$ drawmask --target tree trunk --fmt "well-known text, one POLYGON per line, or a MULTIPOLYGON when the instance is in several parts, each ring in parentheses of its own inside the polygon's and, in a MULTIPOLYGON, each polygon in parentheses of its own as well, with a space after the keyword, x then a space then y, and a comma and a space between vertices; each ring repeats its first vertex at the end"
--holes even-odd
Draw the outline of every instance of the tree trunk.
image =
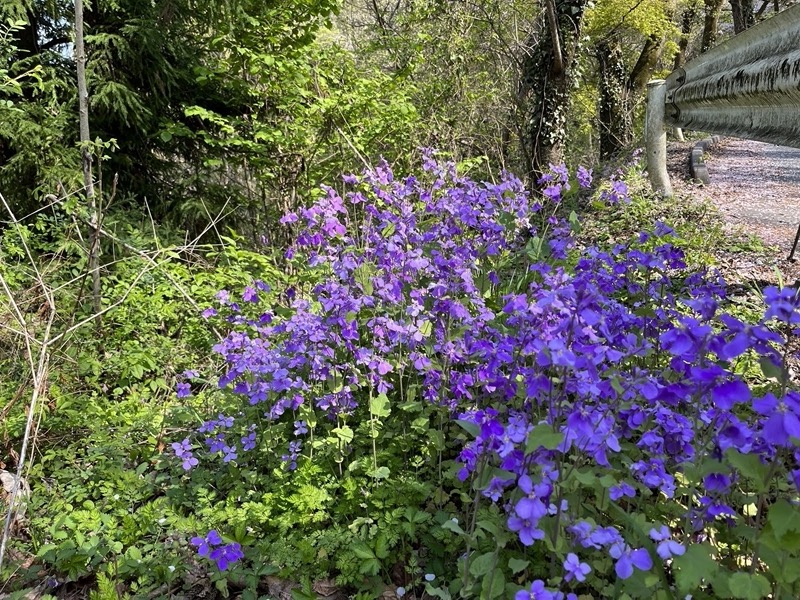
POLYGON ((755 24, 754 10, 752 0, 730 0, 734 26, 734 32, 737 34, 747 29, 755 24))
POLYGON ((75 0, 75 55, 76 59, 79 113, 79 130, 82 160, 83 177, 90 223, 89 262, 89 269, 92 279, 92 304, 95 314, 99 314, 101 306, 100 297, 99 248, 99 220, 92 173, 92 155, 90 145, 88 94, 86 78, 86 57, 84 39, 83 0, 75 0))
POLYGON ((633 138, 633 116, 636 99, 643 93, 660 57, 663 46, 663 38, 651 37, 647 39, 631 72, 627 73, 623 59, 622 42, 617 35, 596 45, 595 54, 599 64, 599 98, 598 116, 601 159, 608 159, 617 155, 629 145, 633 138))
POLYGON ((725 0, 704 0, 704 5, 705 9, 704 16, 704 22, 701 46, 701 53, 706 51, 713 47, 716 42, 717 35, 719 27, 719 17, 722 5, 725 0))
POLYGON ((691 3, 684 11, 681 18, 681 36, 678 43, 678 51, 675 56, 674 60, 673 69, 681 68, 686 61, 686 51, 689 43, 690 37, 699 13, 697 4, 691 3))
POLYGON ((526 47, 520 74, 520 102, 524 120, 524 132, 522 138, 523 154, 526 158, 529 183, 532 187, 550 163, 562 162, 566 132, 567 116, 573 80, 572 67, 580 39, 582 16, 588 0, 545 0, 545 13, 535 25, 526 47))
POLYGON ((630 98, 626 83, 626 73, 620 41, 615 35, 613 39, 599 43, 595 48, 595 55, 599 63, 599 102, 598 106, 599 148, 600 156, 602 160, 608 159, 614 156, 630 143, 632 135, 632 121, 630 117, 630 98))

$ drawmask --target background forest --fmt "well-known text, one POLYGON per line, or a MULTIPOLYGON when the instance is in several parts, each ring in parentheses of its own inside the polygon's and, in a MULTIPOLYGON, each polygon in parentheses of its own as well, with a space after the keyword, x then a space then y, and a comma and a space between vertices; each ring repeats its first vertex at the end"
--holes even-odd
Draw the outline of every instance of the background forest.
POLYGON ((784 344, 799 319, 797 297, 777 289, 762 297, 726 304, 722 284, 706 271, 710 235, 723 244, 718 226, 696 207, 661 202, 642 186, 635 152, 642 126, 646 83, 792 3, 779 0, 93 0, 5 0, 0 7, 0 468, 6 492, 0 567, 0 598, 472 598, 794 598, 798 595, 800 535, 795 444, 800 424, 769 421, 800 406, 789 379, 784 344), (653 391, 667 389, 697 406, 711 399, 729 413, 694 411, 653 391), (86 85, 89 136, 80 135, 80 85, 86 85), (76 19, 84 25, 85 75, 76 56, 76 19), (592 421, 606 437, 599 441, 580 424, 592 421), (541 306, 541 321, 525 314, 526 302, 541 306), (635 397, 664 403, 641 411, 635 397), (676 390, 691 372, 697 387, 676 390), (10 498, 16 472, 26 481, 10 498))

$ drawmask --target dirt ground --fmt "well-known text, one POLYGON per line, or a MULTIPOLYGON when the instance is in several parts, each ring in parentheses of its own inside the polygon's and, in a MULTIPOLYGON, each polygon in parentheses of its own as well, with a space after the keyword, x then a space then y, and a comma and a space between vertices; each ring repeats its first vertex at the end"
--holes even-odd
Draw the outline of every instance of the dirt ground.
POLYGON ((740 253, 721 253, 720 260, 728 280, 739 283, 756 282, 762 285, 782 283, 790 285, 800 280, 800 247, 792 263, 788 258, 800 221, 800 149, 781 147, 748 140, 727 138, 707 152, 706 162, 711 181, 707 187, 689 180, 689 156, 693 142, 671 143, 668 149, 668 168, 676 193, 686 193, 701 199, 706 199, 719 209, 727 229, 733 235, 751 235, 761 240, 767 247, 767 252, 762 254, 740 253))

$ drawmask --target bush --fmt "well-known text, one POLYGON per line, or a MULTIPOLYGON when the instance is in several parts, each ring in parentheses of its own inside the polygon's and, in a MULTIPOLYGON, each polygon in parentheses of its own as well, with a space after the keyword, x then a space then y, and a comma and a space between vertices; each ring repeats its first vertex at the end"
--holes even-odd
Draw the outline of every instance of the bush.
MULTIPOLYGON (((397 180, 385 164, 359 177, 344 177, 351 190, 342 198, 332 188, 316 205, 282 220, 298 232, 289 257, 318 281, 307 295, 290 287, 278 294, 258 280, 238 297, 224 290, 205 315, 226 321, 231 332, 215 349, 226 361, 217 391, 209 390, 222 412, 202 425, 197 443, 188 438, 173 445, 193 484, 213 471, 218 491, 203 510, 208 523, 219 531, 232 531, 231 517, 249 532, 244 564, 271 560, 282 575, 337 576, 339 583, 378 596, 386 585, 439 597, 573 598, 579 595, 621 598, 731 598, 796 597, 800 522, 797 504, 800 393, 790 388, 785 337, 796 334, 800 297, 794 289, 766 289, 767 312, 758 323, 748 324, 723 311, 726 285, 714 272, 688 272, 671 228, 662 223, 627 243, 576 250, 570 223, 553 210, 564 195, 590 186, 590 175, 582 170, 577 185, 561 167, 548 176, 543 200, 531 203, 518 181, 507 174, 498 184, 477 184, 427 156, 424 176, 397 180), (225 469, 208 462, 216 454, 225 469)), ((244 537, 220 538, 215 556, 205 544, 200 551, 228 570, 244 537)), ((618 200, 626 191, 618 183, 611 190, 618 200)))

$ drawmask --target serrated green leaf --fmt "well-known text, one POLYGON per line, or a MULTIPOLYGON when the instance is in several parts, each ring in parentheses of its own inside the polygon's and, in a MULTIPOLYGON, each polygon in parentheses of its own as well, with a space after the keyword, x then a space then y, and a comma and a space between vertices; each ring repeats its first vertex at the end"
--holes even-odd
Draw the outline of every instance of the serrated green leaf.
POLYGON ((389 555, 389 551, 388 540, 386 535, 382 533, 378 535, 376 539, 374 552, 376 557, 382 559, 386 559, 389 555))
POLYGON ((368 559, 375 558, 375 553, 367 545, 362 542, 357 543, 353 544, 352 549, 354 553, 358 558, 363 559, 368 559))
POLYGON ((353 273, 355 281, 361 288, 364 294, 368 296, 371 296, 374 290, 372 282, 372 268, 368 263, 364 263, 355 269, 353 273))
POLYGON ((445 588, 434 588, 430 583, 426 583, 425 588, 426 593, 431 596, 438 598, 442 600, 452 600, 452 597, 449 591, 445 588))
POLYGON ((389 222, 383 229, 381 233, 384 238, 388 238, 394 234, 396 230, 396 226, 393 222, 389 222))
POLYGON ((383 466, 376 469, 369 471, 368 475, 376 479, 387 479, 390 475, 390 470, 387 466, 383 466))
POLYGON ((688 594, 696 590, 703 580, 712 580, 719 568, 718 564, 711 558, 711 548, 703 544, 689 545, 684 555, 673 558, 673 569, 675 573, 675 579, 681 594, 688 594))
POLYGON ((354 432, 349 426, 343 425, 342 427, 338 427, 331 430, 333 434, 337 436, 341 440, 345 443, 351 443, 354 437, 354 432))
POLYGON ((391 412, 390 402, 386 394, 382 393, 370 399, 370 410, 373 415, 379 418, 384 418, 389 416, 391 412))
POLYGON ((789 532, 800 532, 800 508, 791 504, 783 499, 779 499, 775 504, 771 506, 768 515, 768 521, 772 527, 776 537, 779 541, 789 532))
POLYGON ((371 558, 362 562, 359 568, 359 573, 369 576, 376 575, 380 572, 381 566, 380 561, 376 558, 371 558))
POLYGON ((735 598, 743 600, 759 600, 770 594, 771 588, 768 580, 763 575, 743 572, 739 572, 732 575, 729 579, 728 583, 731 594, 735 598))
POLYGON ((431 321, 425 320, 419 325, 418 329, 420 334, 424 337, 429 337, 432 332, 432 325, 431 321))

